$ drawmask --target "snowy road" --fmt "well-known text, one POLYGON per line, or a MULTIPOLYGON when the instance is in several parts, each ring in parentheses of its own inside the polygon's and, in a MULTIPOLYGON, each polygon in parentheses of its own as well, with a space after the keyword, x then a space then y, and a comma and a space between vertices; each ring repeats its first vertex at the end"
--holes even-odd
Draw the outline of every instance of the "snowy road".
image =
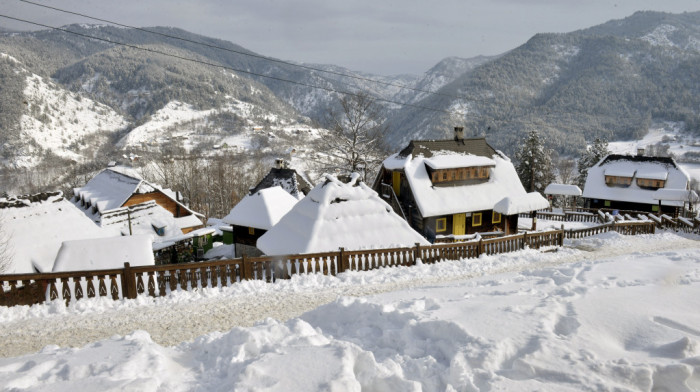
POLYGON ((338 278, 326 276, 297 276, 290 280, 271 285, 260 282, 248 282, 224 289, 206 289, 200 293, 180 292, 177 296, 155 299, 142 297, 134 301, 84 300, 66 309, 61 303, 31 307, 0 308, 0 357, 11 357, 35 352, 48 345, 79 347, 117 335, 127 335, 136 330, 146 330, 154 341, 163 346, 171 346, 214 331, 227 331, 236 326, 250 326, 267 318, 285 321, 344 296, 358 297, 451 281, 464 280, 484 275, 538 268, 586 260, 594 260, 628 254, 673 251, 700 247, 699 241, 668 234, 652 236, 626 237, 624 241, 567 241, 566 247, 556 252, 545 253, 532 250, 459 262, 446 262, 435 265, 388 269, 359 273, 352 272, 338 278))

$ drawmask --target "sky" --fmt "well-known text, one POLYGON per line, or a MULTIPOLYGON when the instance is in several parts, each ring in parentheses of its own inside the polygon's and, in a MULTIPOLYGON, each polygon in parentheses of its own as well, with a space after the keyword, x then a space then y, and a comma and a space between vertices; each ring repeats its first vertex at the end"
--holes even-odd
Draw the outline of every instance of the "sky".
MULTIPOLYGON (((174 0, 31 0, 55 7, 137 27, 162 26, 178 27, 199 34, 227 40, 263 55, 296 62, 334 64, 353 70, 383 75, 422 74, 444 58, 453 56, 467 58, 483 55, 497 55, 523 44, 537 32, 568 32, 597 25, 613 19, 621 19, 641 9, 676 13, 700 11, 700 0, 499 0, 485 1, 463 0, 355 0, 351 1, 323 0, 200 0, 196 1, 174 0)), ((0 0, 0 14, 26 19, 56 27, 72 23, 98 23, 88 19, 41 8, 16 0, 0 0)), ((0 18, 0 27, 15 29, 34 29, 34 27, 0 18)))

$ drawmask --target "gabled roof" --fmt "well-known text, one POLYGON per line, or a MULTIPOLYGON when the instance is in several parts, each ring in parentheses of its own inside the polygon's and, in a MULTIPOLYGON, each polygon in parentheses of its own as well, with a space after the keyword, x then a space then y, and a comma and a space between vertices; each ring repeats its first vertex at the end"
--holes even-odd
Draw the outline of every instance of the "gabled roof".
POLYGON ((257 247, 266 254, 271 255, 336 251, 341 247, 350 250, 412 246, 416 243, 427 245, 428 241, 411 228, 407 222, 394 213, 393 209, 379 197, 377 193, 363 183, 357 183, 358 176, 355 174, 349 184, 343 183, 333 176, 327 175, 325 181, 318 185, 271 229, 258 239, 257 247))
POLYGON ((453 139, 449 140, 414 140, 410 142, 408 146, 399 152, 398 156, 402 158, 410 156, 412 157, 421 156, 429 158, 438 152, 445 151, 456 152, 465 155, 472 155, 485 157, 489 158, 497 153, 495 149, 489 145, 483 137, 478 138, 453 139))
POLYGON ((50 272, 59 249, 63 241, 80 239, 119 236, 119 231, 100 228, 78 208, 63 198, 61 192, 53 192, 34 195, 0 198, 0 204, 6 207, 0 209, 0 220, 3 231, 10 239, 11 264, 8 273, 31 273, 37 270, 41 272, 50 272))
MULTIPOLYGON (((650 204, 658 204, 659 201, 654 199, 655 190, 640 188, 634 180, 628 187, 612 187, 605 184, 605 176, 611 173, 627 173, 626 177, 666 180, 664 189, 686 189, 690 178, 687 172, 675 163, 674 158, 664 157, 634 156, 630 155, 610 154, 588 170, 587 180, 583 192, 583 198, 650 204)), ((680 207, 684 203, 680 201, 662 200, 660 204, 680 207)))
POLYGON ((125 262, 129 262, 131 266, 143 266, 155 264, 151 243, 151 238, 147 235, 136 235, 108 238, 64 241, 56 257, 52 272, 114 269, 123 268, 125 262))
POLYGON ((263 189, 254 194, 245 196, 230 212, 227 216, 223 218, 223 222, 233 225, 251 227, 266 230, 270 229, 286 214, 291 210, 299 200, 288 193, 279 186, 263 189))
POLYGON ((517 198, 527 195, 510 160, 501 153, 492 148, 483 138, 466 139, 435 141, 413 141, 400 152, 389 157, 382 163, 385 168, 391 170, 403 169, 421 216, 429 217, 493 209, 495 204, 506 197, 517 198), (455 162, 467 166, 491 166, 489 181, 475 183, 434 186, 428 173, 428 167, 456 167, 455 162), (434 164, 437 159, 441 164, 434 164))
POLYGON ((263 189, 279 186, 297 199, 300 199, 310 192, 312 186, 308 180, 294 169, 290 168, 272 168, 268 174, 254 187, 251 189, 249 194, 254 194, 263 189))

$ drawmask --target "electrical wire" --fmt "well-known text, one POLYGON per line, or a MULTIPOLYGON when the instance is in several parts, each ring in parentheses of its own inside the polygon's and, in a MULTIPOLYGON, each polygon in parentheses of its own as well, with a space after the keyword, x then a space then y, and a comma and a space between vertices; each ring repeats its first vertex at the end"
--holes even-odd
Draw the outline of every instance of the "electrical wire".
POLYGON ((242 51, 232 49, 210 44, 205 42, 197 41, 160 32, 128 25, 80 13, 42 4, 27 0, 17 0, 24 3, 69 14, 86 18, 97 21, 111 24, 173 39, 204 46, 215 49, 252 57, 267 61, 308 70, 340 76, 373 83, 381 85, 394 87, 432 95, 436 95, 470 101, 481 101, 470 97, 452 95, 430 90, 426 90, 408 86, 345 73, 299 64, 242 51))

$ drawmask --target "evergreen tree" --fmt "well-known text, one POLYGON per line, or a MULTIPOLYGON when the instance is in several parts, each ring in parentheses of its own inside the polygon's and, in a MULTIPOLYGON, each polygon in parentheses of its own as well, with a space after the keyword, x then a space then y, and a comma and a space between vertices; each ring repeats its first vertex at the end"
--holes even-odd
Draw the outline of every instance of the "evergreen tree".
POLYGON ((553 182, 555 178, 551 159, 553 152, 551 149, 545 148, 537 131, 530 131, 526 139, 522 142, 521 147, 516 153, 516 159, 518 163, 516 170, 519 177, 523 185, 528 192, 536 191, 542 194, 546 186, 553 182))
POLYGON ((605 139, 596 138, 591 146, 587 147, 583 152, 578 161, 578 183, 579 187, 583 188, 586 182, 588 170, 606 156, 610 154, 608 147, 608 143, 605 139))

